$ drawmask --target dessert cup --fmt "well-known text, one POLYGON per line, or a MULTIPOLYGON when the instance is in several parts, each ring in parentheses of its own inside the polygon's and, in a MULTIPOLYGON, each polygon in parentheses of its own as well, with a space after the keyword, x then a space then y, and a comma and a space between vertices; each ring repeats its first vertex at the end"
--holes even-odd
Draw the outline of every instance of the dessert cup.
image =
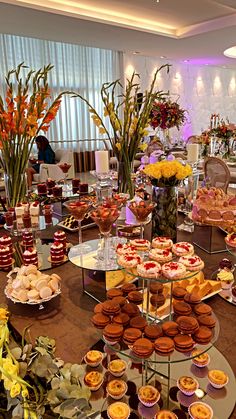
POLYGON ((85 254, 91 250, 90 246, 89 246, 85 243, 82 242, 82 234, 81 223, 82 221, 85 217, 89 210, 90 206, 90 202, 81 200, 77 199, 79 200, 72 200, 68 201, 64 204, 65 206, 68 210, 74 217, 77 220, 79 229, 78 232, 79 246, 76 246, 76 256, 85 254))
POLYGON ((71 167, 71 164, 69 164, 65 162, 58 164, 59 167, 62 171, 64 175, 63 182, 64 186, 63 189, 66 193, 67 188, 66 181, 68 176, 68 172, 71 167))
POLYGON ((137 220, 140 224, 141 225, 141 229, 140 238, 143 239, 144 233, 144 225, 149 215, 153 210, 156 205, 156 204, 151 201, 147 200, 147 201, 142 200, 140 201, 131 201, 128 206, 128 207, 135 216, 137 220))

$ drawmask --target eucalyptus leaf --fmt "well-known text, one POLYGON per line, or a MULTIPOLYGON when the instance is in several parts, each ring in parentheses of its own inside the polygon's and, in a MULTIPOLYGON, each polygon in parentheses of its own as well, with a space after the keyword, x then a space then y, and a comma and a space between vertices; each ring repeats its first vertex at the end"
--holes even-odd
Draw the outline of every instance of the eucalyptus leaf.
POLYGON ((51 388, 54 389, 58 389, 60 386, 61 380, 57 377, 53 377, 53 379, 51 381, 51 388))
POLYGON ((73 364, 71 367, 71 375, 76 378, 79 378, 83 376, 84 374, 84 367, 81 365, 77 364, 73 364))
POLYGON ((22 353, 22 349, 18 346, 15 346, 17 347, 11 348, 11 353, 16 360, 19 360, 21 357, 22 353))

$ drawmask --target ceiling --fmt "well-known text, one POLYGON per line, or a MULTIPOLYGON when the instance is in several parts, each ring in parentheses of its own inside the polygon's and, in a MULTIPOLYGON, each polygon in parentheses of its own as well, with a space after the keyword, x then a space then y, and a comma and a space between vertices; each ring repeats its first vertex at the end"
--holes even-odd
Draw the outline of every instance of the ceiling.
POLYGON ((126 52, 137 52, 142 55, 159 57, 163 56, 170 60, 186 61, 192 64, 206 64, 236 68, 236 60, 224 56, 222 51, 236 44, 236 0, 199 0, 195 1, 185 0, 64 0, 12 0, 4 1, 0 0, 0 29, 2 33, 9 33, 51 40, 67 42, 118 50, 126 52))

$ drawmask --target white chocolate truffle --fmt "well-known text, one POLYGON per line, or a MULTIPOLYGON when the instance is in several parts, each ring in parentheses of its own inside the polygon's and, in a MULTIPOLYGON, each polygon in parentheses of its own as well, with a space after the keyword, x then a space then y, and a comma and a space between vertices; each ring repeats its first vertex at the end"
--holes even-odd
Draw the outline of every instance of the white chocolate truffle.
POLYGON ((20 289, 17 294, 17 297, 20 301, 25 302, 28 300, 28 294, 26 290, 22 289, 20 289))
POLYGON ((22 280, 17 278, 17 277, 13 280, 12 284, 12 288, 14 289, 17 289, 22 288, 22 280))
POLYGON ((42 289, 41 287, 40 293, 40 297, 43 299, 50 297, 52 295, 52 291, 50 287, 43 287, 42 289))

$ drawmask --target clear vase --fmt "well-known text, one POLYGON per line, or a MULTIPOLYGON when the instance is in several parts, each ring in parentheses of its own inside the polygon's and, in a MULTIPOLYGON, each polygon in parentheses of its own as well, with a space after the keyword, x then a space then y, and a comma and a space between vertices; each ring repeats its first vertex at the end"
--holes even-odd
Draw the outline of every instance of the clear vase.
POLYGON ((131 174, 133 173, 133 162, 130 162, 126 163, 122 161, 118 161, 118 189, 119 193, 129 193, 131 199, 134 195, 134 184, 132 180, 131 174))
POLYGON ((10 207, 15 207, 17 203, 24 201, 26 197, 27 193, 27 179, 26 172, 17 174, 19 173, 10 174, 4 173, 4 179, 6 196, 7 206, 10 207))
POLYGON ((166 236, 170 238, 175 242, 177 238, 177 209, 178 191, 177 187, 173 186, 163 186, 161 187, 157 186, 153 186, 152 200, 156 203, 156 207, 154 208, 152 216, 152 237, 159 236, 166 236))

